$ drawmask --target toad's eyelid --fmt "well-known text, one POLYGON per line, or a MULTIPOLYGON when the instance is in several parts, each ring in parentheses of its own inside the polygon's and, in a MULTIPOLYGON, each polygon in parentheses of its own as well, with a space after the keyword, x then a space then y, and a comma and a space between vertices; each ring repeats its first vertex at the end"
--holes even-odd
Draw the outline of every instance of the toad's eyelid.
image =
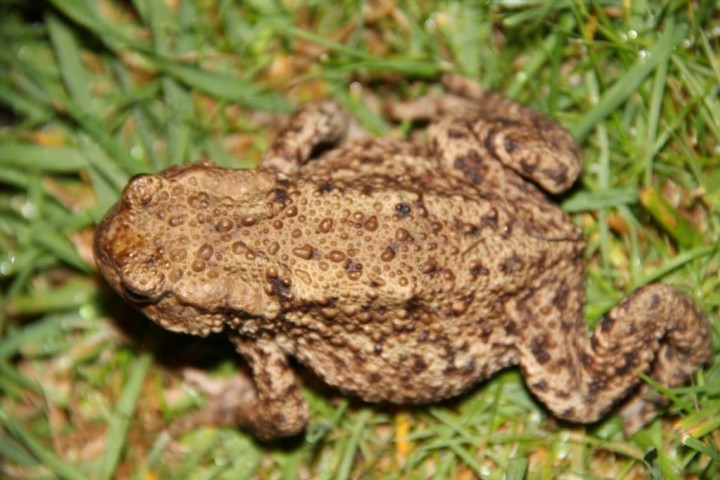
POLYGON ((123 292, 125 297, 130 301, 134 303, 140 304, 149 303, 154 299, 147 295, 142 294, 134 290, 127 285, 123 285, 123 292))

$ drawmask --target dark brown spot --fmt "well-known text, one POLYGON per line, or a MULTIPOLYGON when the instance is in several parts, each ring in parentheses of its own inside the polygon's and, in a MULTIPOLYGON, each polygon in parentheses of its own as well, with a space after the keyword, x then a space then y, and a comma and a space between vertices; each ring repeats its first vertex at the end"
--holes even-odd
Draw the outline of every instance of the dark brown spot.
POLYGON ((623 354, 623 359, 624 363, 616 370, 615 374, 618 376, 624 376, 637 366, 638 362, 638 355, 636 351, 630 351, 623 354))
POLYGON ((533 355, 539 364, 544 364, 548 362, 551 358, 547 350, 547 339, 544 337, 534 337, 531 342, 530 348, 533 355))
POLYGON ((481 262, 477 260, 471 262, 469 269, 470 273, 473 278, 480 276, 485 276, 489 274, 489 270, 483 266, 481 262))
POLYGON ((484 227, 488 227, 494 230, 496 230, 498 226, 498 213, 497 209, 493 207, 490 212, 491 213, 486 214, 481 217, 481 225, 484 227))
POLYGON ((362 270, 362 263, 358 262, 357 262, 351 258, 348 258, 345 262, 345 271, 349 273, 354 273, 361 272, 362 270))
POLYGON ((483 342, 486 343, 488 342, 494 330, 492 324, 486 324, 483 319, 479 319, 476 323, 480 323, 482 326, 480 330, 480 337, 483 342))
POLYGON ((411 314, 420 310, 421 306, 421 302, 419 298, 415 296, 414 296, 407 300, 407 301, 405 305, 405 310, 410 314, 411 314))
POLYGON ((532 387, 536 390, 540 392, 546 392, 548 388, 547 384, 544 380, 540 380, 532 385, 532 387))
POLYGON ((555 291, 552 301, 552 303, 558 310, 563 311, 567 308, 567 300, 569 292, 569 288, 566 282, 564 280, 558 287, 555 291))
POLYGON ((270 278, 269 280, 271 288, 271 294, 278 297, 282 301, 292 301, 294 298, 294 294, 291 292, 289 282, 280 278, 281 277, 270 278))
POLYGON ((447 137, 450 139, 462 139, 467 138, 468 135, 466 131, 453 128, 451 128, 447 130, 447 137))
POLYGON ((273 198, 274 202, 283 204, 284 206, 288 201, 289 203, 290 198, 287 191, 284 189, 278 188, 273 191, 273 198))
POLYGON ((569 181, 568 174, 568 168, 566 164, 559 163, 555 168, 543 169, 542 172, 544 176, 553 180, 557 185, 565 184, 569 181))
POLYGON ((530 162, 527 157, 524 157, 519 163, 520 166, 523 172, 527 175, 532 175, 537 167, 537 160, 534 162, 530 162))
POLYGON ((569 407, 562 411, 561 415, 561 418, 573 418, 574 416, 574 409, 573 407, 569 407))
POLYGON ((650 309, 654 310, 655 309, 659 306, 660 303, 660 299, 658 295, 653 295, 651 298, 650 309))
POLYGON ((325 183, 321 184, 318 190, 321 193, 328 193, 332 192, 335 188, 334 184, 330 182, 323 182, 325 183))
POLYGON ((404 203, 398 203, 395 207, 396 213, 397 211, 401 218, 405 218, 406 217, 410 214, 411 210, 411 206, 409 204, 402 202, 404 203))
POLYGON ((471 150, 466 153, 457 156, 453 162, 453 166, 464 173, 467 180, 476 185, 481 183, 486 175, 487 168, 484 165, 480 156, 477 151, 471 150))
POLYGON ((560 324, 560 326, 561 332, 566 333, 571 331, 574 330, 575 323, 573 321, 569 320, 562 320, 560 324))
POLYGON ((372 194, 374 190, 372 186, 372 185, 366 183, 362 185, 360 191, 362 195, 366 197, 370 197, 372 194))
POLYGON ((587 403, 594 403, 595 398, 597 394, 605 391, 607 387, 607 383, 605 378, 601 377, 596 377, 589 383, 588 387, 588 393, 586 398, 589 402, 587 403))
POLYGON ((524 265, 523 261, 521 257, 517 255, 512 255, 511 257, 507 258, 504 262, 499 264, 498 268, 501 272, 506 273, 512 274, 517 273, 521 271, 524 265))
POLYGON ((417 374, 427 369, 427 365, 424 359, 419 355, 415 354, 413 357, 412 371, 417 374))
POLYGON ((507 153, 511 155, 520 151, 521 150, 521 146, 514 140, 512 138, 506 137, 504 146, 507 153))

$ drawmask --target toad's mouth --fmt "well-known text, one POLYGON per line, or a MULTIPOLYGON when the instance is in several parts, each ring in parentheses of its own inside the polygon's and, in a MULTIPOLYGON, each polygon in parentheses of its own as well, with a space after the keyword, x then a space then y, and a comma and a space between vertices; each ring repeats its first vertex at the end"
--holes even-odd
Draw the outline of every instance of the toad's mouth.
POLYGON ((221 333, 227 325, 227 315, 221 312, 208 312, 191 305, 186 304, 169 295, 152 304, 143 306, 135 305, 141 312, 162 328, 174 332, 206 337, 213 333, 221 333))

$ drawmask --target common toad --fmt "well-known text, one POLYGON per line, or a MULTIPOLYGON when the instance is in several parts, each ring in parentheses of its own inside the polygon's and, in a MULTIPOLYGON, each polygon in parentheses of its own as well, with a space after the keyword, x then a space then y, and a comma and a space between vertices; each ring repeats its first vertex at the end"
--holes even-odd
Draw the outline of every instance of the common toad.
POLYGON ((339 390, 369 402, 426 403, 456 396, 504 367, 518 365, 530 390, 555 416, 574 422, 594 422, 634 391, 620 412, 630 432, 652 417, 657 404, 645 396, 637 372, 647 372, 662 386, 677 386, 689 380, 693 372, 711 356, 711 335, 706 316, 687 295, 660 283, 639 288, 612 310, 589 337, 583 315, 584 290, 583 237, 568 217, 541 192, 564 192, 580 174, 579 149, 569 133, 548 117, 499 95, 466 86, 410 115, 437 117, 427 130, 427 142, 348 136, 350 117, 335 101, 309 103, 293 115, 256 170, 223 169, 207 162, 171 168, 158 174, 135 176, 96 231, 95 253, 100 271, 125 300, 166 329, 203 336, 225 331, 251 368, 254 383, 233 408, 236 421, 263 439, 293 435, 305 428, 309 412, 287 358, 293 357, 339 390))

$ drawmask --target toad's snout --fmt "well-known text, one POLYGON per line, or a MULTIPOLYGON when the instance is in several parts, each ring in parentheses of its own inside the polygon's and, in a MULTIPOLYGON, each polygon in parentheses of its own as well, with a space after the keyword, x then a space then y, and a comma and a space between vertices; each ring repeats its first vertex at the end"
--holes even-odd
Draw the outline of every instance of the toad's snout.
POLYGON ((160 296, 164 289, 165 277, 150 249, 150 239, 148 235, 144 235, 133 226, 138 222, 133 217, 133 210, 127 209, 127 201, 121 201, 112 208, 99 224, 95 232, 94 245, 94 252, 96 264, 100 272, 109 284, 131 302, 136 303, 146 303, 160 296))

